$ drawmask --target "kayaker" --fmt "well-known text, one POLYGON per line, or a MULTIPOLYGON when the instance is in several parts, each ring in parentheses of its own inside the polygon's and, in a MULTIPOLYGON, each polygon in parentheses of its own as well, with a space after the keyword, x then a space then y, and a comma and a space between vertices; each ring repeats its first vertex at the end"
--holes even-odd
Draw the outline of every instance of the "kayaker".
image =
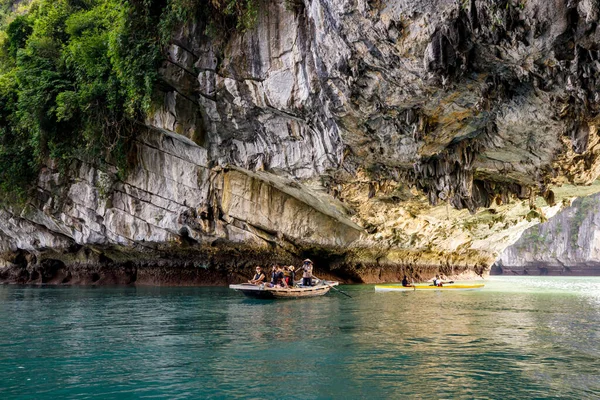
POLYGON ((265 282, 266 278, 265 274, 262 271, 261 267, 257 265, 256 268, 256 272, 253 278, 253 279, 247 282, 251 284, 258 285, 262 284, 265 282))
POLYGON ((405 274, 402 280, 402 286, 405 287, 410 287, 412 286, 409 282, 406 275, 405 274))
POLYGON ((440 275, 436 275, 436 276, 433 281, 433 285, 435 286, 442 287, 443 285, 443 283, 439 276, 440 275))
POLYGON ((303 269, 303 280, 302 285, 306 287, 308 287, 312 286, 312 278, 313 264, 311 260, 306 258, 303 262, 302 271, 303 269))

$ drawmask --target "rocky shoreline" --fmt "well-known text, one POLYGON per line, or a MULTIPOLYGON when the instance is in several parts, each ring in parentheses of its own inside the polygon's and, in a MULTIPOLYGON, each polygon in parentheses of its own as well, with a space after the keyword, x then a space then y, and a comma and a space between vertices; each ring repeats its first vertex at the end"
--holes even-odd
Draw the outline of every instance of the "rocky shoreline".
POLYGON ((471 265, 458 266, 427 264, 417 259, 400 263, 384 263, 376 260, 356 262, 357 254, 350 252, 339 254, 328 252, 302 252, 300 257, 279 251, 266 252, 248 247, 232 246, 223 246, 210 249, 191 249, 166 252, 159 251, 138 253, 113 249, 83 248, 76 252, 48 252, 36 254, 24 251, 5 253, 0 260, 0 284, 86 285, 214 286, 243 282, 250 278, 256 265, 268 267, 275 262, 287 265, 300 265, 303 257, 311 257, 315 263, 315 275, 321 278, 336 280, 347 284, 397 282, 405 275, 417 282, 431 279, 436 274, 441 274, 449 279, 474 279, 486 273, 484 268, 471 265))
POLYGON ((346 284, 365 284, 399 282, 404 275, 415 281, 427 281, 437 274, 448 280, 476 280, 490 275, 533 276, 537 275, 558 276, 600 276, 600 263, 588 263, 572 266, 531 263, 521 266, 507 266, 495 264, 489 269, 472 265, 429 264, 417 258, 394 263, 375 260, 356 262, 357 254, 352 252, 337 254, 323 251, 319 253, 303 252, 300 256, 274 250, 266 252, 248 247, 232 246, 222 246, 211 249, 180 249, 171 252, 159 251, 134 252, 114 249, 82 248, 75 252, 60 252, 51 251, 35 254, 24 251, 5 253, 0 259, 0 284, 55 285, 60 286, 83 285, 104 286, 115 285, 158 286, 221 286, 243 282, 250 278, 256 265, 268 268, 274 261, 286 265, 300 265, 303 257, 310 257, 316 262, 315 275, 323 279, 336 280, 346 284))

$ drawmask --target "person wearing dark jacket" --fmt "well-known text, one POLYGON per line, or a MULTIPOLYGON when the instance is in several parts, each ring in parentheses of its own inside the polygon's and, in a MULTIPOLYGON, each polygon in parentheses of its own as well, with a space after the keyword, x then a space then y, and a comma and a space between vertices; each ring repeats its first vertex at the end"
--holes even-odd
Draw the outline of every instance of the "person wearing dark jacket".
POLYGON ((288 284, 289 287, 293 287, 295 283, 295 267, 292 265, 291 264, 288 268, 290 276, 288 284))
POLYGON ((253 278, 248 283, 257 285, 264 284, 266 279, 265 275, 262 271, 261 267, 257 265, 256 268, 256 272, 253 278))
POLYGON ((280 265, 278 264, 273 265, 272 276, 271 282, 267 285, 270 287, 280 286, 285 287, 283 280, 284 280, 284 275, 280 265))

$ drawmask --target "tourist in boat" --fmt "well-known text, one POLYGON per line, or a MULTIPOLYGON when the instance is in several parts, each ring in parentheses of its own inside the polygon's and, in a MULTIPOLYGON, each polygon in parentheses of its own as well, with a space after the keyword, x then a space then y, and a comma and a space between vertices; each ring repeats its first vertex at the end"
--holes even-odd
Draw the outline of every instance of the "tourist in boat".
POLYGON ((311 260, 309 259, 305 259, 303 263, 302 269, 303 271, 303 280, 302 285, 306 287, 308 287, 312 286, 312 278, 313 264, 311 260))
POLYGON ((436 276, 433 280, 433 285, 435 286, 442 287, 443 285, 443 283, 439 276, 440 275, 436 275, 436 276))
POLYGON ((271 268, 271 279, 270 284, 271 286, 275 285, 276 281, 277 268, 278 266, 277 264, 273 264, 271 268))
POLYGON ((291 264, 288 268, 290 276, 289 279, 288 286, 290 287, 294 287, 295 281, 295 267, 292 265, 291 264))
POLYGON ((274 264, 272 272, 272 277, 271 282, 267 285, 270 287, 285 287, 284 278, 283 272, 281 266, 278 264, 274 264))
POLYGON ((277 285, 281 287, 287 288, 288 287, 287 282, 285 278, 284 271, 285 267, 283 266, 278 265, 277 281, 277 285))
POLYGON ((256 285, 264 284, 266 279, 266 277, 260 266, 256 265, 256 272, 253 278, 248 283, 256 285))
POLYGON ((285 274, 288 273, 288 268, 285 266, 280 266, 279 269, 278 282, 278 286, 285 288, 289 288, 288 283, 288 276, 285 274))
POLYGON ((288 266, 283 266, 282 269, 283 277, 284 275, 283 282, 285 283, 285 287, 289 287, 290 286, 290 282, 291 274, 288 266))

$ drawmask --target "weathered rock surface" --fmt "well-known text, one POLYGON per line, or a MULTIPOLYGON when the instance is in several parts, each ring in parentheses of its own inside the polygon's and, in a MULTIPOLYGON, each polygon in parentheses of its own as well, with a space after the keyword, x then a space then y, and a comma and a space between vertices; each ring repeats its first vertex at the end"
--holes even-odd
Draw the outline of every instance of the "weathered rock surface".
POLYGON ((49 165, 40 175, 37 192, 25 208, 7 207, 0 213, 0 251, 5 252, 1 280, 25 282, 62 282, 60 272, 44 274, 37 270, 99 271, 82 274, 79 282, 101 282, 112 267, 125 272, 107 281, 139 282, 144 271, 153 271, 144 282, 199 282, 195 264, 215 273, 214 282, 232 280, 254 261, 295 262, 306 256, 314 257, 321 269, 351 281, 397 280, 404 272, 424 279, 439 270, 449 275, 485 273, 501 251, 516 240, 525 229, 557 213, 573 197, 597 192, 600 168, 598 124, 600 55, 597 0, 476 1, 424 0, 369 1, 365 0, 261 0, 257 25, 249 31, 208 36, 203 21, 190 21, 177 29, 166 52, 154 107, 136 141, 133 167, 128 176, 119 178, 111 168, 82 159, 65 175, 49 165), (172 278, 184 269, 197 278, 172 278))
POLYGON ((528 275, 600 275, 600 195, 595 195, 575 200, 573 205, 560 213, 547 222, 533 227, 526 230, 518 241, 503 252, 492 268, 491 274, 528 275))

